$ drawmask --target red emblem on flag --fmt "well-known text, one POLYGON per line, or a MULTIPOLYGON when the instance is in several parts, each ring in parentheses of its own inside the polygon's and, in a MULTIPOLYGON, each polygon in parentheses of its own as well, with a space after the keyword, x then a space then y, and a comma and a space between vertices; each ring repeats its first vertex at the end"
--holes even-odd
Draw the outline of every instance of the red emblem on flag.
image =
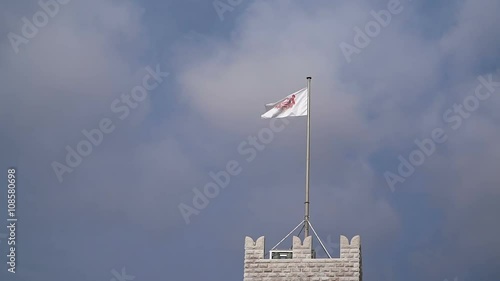
POLYGON ((292 95, 291 98, 287 98, 283 101, 282 102, 275 106, 275 108, 280 109, 287 109, 292 108, 295 104, 295 95, 292 95))

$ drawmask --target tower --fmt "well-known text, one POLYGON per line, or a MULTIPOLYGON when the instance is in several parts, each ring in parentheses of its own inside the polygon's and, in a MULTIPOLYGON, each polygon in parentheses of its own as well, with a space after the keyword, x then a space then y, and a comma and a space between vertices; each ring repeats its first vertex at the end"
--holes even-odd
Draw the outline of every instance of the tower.
POLYGON ((291 258, 277 259, 265 258, 265 240, 264 235, 255 241, 251 238, 247 236, 245 240, 244 281, 265 281, 269 280, 276 281, 362 281, 362 265, 360 236, 353 237, 350 242, 346 236, 340 236, 340 258, 314 258, 312 252, 312 236, 306 237, 303 242, 296 236, 293 237, 293 242, 291 258))

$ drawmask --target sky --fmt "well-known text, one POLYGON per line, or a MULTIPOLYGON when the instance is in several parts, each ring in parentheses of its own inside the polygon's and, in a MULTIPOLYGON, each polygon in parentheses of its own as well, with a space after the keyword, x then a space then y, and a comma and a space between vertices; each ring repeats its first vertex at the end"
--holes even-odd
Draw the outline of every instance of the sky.
POLYGON ((499 280, 500 276, 499 173, 496 165, 500 159, 500 33, 499 0, 416 1, 408 0, 343 1, 245 0, 200 1, 29 0, 4 2, 0 14, 0 155, 1 178, 0 280, 13 281, 243 280, 244 238, 265 236, 267 251, 303 220, 306 156, 306 117, 273 120, 260 119, 265 104, 277 101, 307 85, 306 77, 311 76, 311 222, 333 257, 339 257, 339 235, 361 236, 364 280, 379 281, 499 280), (8 230, 8 169, 15 169, 16 230, 8 230), (15 235, 15 273, 9 272, 10 248, 8 237, 15 235))

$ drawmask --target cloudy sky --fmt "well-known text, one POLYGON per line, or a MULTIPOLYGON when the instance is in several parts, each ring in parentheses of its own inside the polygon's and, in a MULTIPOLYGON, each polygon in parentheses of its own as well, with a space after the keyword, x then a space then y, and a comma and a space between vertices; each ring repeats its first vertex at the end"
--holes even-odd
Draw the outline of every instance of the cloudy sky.
POLYGON ((500 276, 499 211, 500 107, 500 2, 496 0, 419 1, 403 0, 328 1, 258 0, 185 1, 31 0, 5 2, 0 12, 0 82, 2 86, 0 108, 1 219, 7 224, 7 168, 16 167, 17 185, 16 274, 7 272, 7 228, 0 228, 0 279, 8 281, 243 280, 244 238, 264 236, 269 249, 303 219, 305 168, 305 118, 291 118, 285 123, 259 119, 266 105, 306 86, 306 76, 312 76, 311 120, 311 221, 334 257, 340 255, 336 243, 341 235, 362 235, 364 280, 389 281, 497 280, 500 276), (234 172, 219 191, 203 201, 198 193, 214 187, 212 176, 228 169, 234 172), (281 128, 269 136, 269 128, 281 128))

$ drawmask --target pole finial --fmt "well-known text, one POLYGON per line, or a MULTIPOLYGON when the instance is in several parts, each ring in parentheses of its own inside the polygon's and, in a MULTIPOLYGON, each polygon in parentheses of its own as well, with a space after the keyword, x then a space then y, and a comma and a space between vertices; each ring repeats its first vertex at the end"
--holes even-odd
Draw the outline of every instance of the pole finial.
POLYGON ((306 77, 306 79, 310 80, 311 79, 313 78, 311 77, 306 77))

